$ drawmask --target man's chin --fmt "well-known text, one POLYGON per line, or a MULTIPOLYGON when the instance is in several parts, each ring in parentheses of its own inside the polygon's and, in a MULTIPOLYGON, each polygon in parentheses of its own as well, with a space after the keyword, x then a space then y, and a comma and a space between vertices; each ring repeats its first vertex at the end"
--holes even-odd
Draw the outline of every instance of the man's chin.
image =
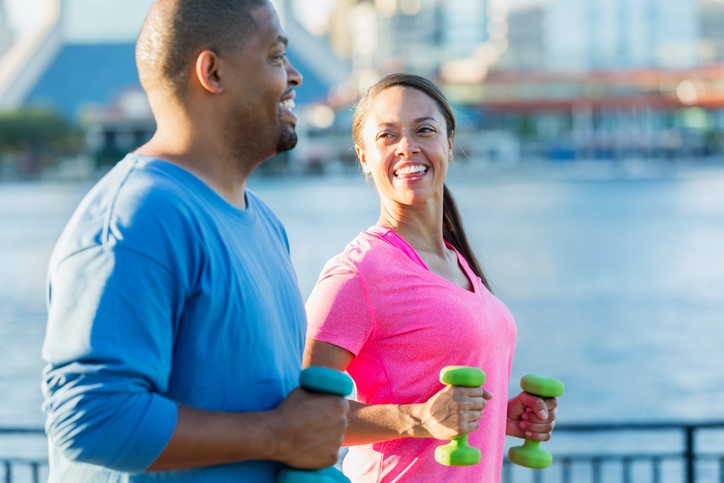
POLYGON ((288 151, 292 149, 296 146, 298 141, 298 137, 296 133, 293 128, 282 132, 278 140, 277 147, 277 152, 281 152, 288 151))

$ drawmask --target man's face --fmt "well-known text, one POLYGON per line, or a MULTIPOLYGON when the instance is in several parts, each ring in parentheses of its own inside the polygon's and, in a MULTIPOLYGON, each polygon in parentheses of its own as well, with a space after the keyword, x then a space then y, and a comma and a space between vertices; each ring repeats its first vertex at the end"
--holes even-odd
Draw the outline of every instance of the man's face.
MULTIPOLYGON (((245 145, 247 150, 250 143, 260 150, 260 154, 265 159, 276 153, 292 149, 298 143, 295 128, 297 118, 293 111, 295 94, 293 88, 301 84, 302 76, 288 61, 286 57, 287 41, 283 34, 278 15, 272 6, 269 4, 252 11, 259 30, 246 42, 242 51, 230 57, 230 64, 234 74, 230 89, 231 95, 230 118, 226 124, 226 137, 240 147, 245 145)), ((239 153, 247 155, 252 153, 239 153)))

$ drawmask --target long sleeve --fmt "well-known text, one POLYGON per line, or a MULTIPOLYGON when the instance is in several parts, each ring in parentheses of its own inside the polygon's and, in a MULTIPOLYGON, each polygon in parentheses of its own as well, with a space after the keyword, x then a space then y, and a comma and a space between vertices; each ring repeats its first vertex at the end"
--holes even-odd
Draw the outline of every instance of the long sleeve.
POLYGON ((162 452, 176 425, 177 405, 160 395, 166 388, 169 375, 173 334, 171 309, 175 304, 174 284, 165 268, 135 252, 116 248, 94 247, 70 256, 56 267, 50 277, 49 322, 43 356, 50 362, 44 373, 45 409, 48 414, 47 433, 68 459, 98 465, 125 472, 142 472, 162 452))

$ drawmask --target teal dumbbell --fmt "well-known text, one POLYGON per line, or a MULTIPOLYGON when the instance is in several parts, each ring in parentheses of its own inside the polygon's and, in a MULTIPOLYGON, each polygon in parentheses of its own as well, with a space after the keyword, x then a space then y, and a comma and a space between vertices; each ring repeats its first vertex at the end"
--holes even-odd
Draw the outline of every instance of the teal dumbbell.
MULTIPOLYGON (((481 453, 477 448, 471 447, 468 443, 468 434, 451 439, 450 443, 440 446, 435 449, 435 458, 438 463, 448 466, 465 466, 477 464, 481 458, 481 453)), ((480 369, 475 367, 459 366, 447 366, 440 371, 440 380, 443 384, 455 386, 472 387, 480 387, 485 383, 486 377, 485 372, 480 369)))
MULTIPOLYGON (((523 446, 512 447, 509 449, 508 456, 511 461, 519 465, 530 468, 541 469, 548 467, 552 464, 553 459, 551 454, 540 448, 540 441, 525 438, 523 446)), ((532 374, 521 377, 520 386, 526 392, 533 395, 544 398, 557 397, 563 394, 565 389, 563 382, 555 378, 532 374)))
MULTIPOLYGON (((330 394, 342 397, 350 395, 353 390, 353 381, 347 374, 328 368, 317 366, 312 366, 303 370, 300 375, 300 386, 308 391, 323 394, 330 394)), ((279 471, 277 483, 349 483, 350 480, 334 467, 330 467, 317 470, 307 470, 291 468, 285 468, 279 471)))

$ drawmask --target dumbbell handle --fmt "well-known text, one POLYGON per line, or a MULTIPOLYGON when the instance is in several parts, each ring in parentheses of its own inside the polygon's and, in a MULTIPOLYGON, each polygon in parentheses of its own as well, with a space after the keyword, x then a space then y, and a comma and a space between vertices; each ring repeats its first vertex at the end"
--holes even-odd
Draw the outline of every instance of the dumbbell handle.
MULTIPOLYGON (((468 435, 466 434, 461 436, 454 438, 447 445, 440 446, 435 449, 435 458, 438 463, 448 466, 465 466, 478 463, 480 459, 480 451, 468 445, 468 435)), ((486 377, 484 372, 480 369, 475 367, 461 366, 447 366, 442 369, 440 373, 440 382, 446 385, 468 387, 477 387, 482 386, 485 382, 486 377)))
MULTIPOLYGON (((347 374, 331 369, 319 366, 310 366, 302 371, 300 375, 300 386, 308 391, 323 394, 330 394, 342 397, 350 395, 353 390, 353 382, 347 374)), ((318 470, 307 470, 292 468, 283 468, 279 473, 277 483, 349 483, 349 479, 334 467, 329 467, 318 470)))
MULTIPOLYGON (((525 438, 524 445, 510 448, 508 455, 510 460, 519 465, 531 468, 540 469, 548 467, 552 462, 552 456, 547 452, 540 448, 540 441, 531 439, 525 438)), ((563 382, 555 378, 532 374, 521 377, 520 386, 524 391, 535 396, 544 398, 557 397, 563 394, 565 389, 563 382)))

